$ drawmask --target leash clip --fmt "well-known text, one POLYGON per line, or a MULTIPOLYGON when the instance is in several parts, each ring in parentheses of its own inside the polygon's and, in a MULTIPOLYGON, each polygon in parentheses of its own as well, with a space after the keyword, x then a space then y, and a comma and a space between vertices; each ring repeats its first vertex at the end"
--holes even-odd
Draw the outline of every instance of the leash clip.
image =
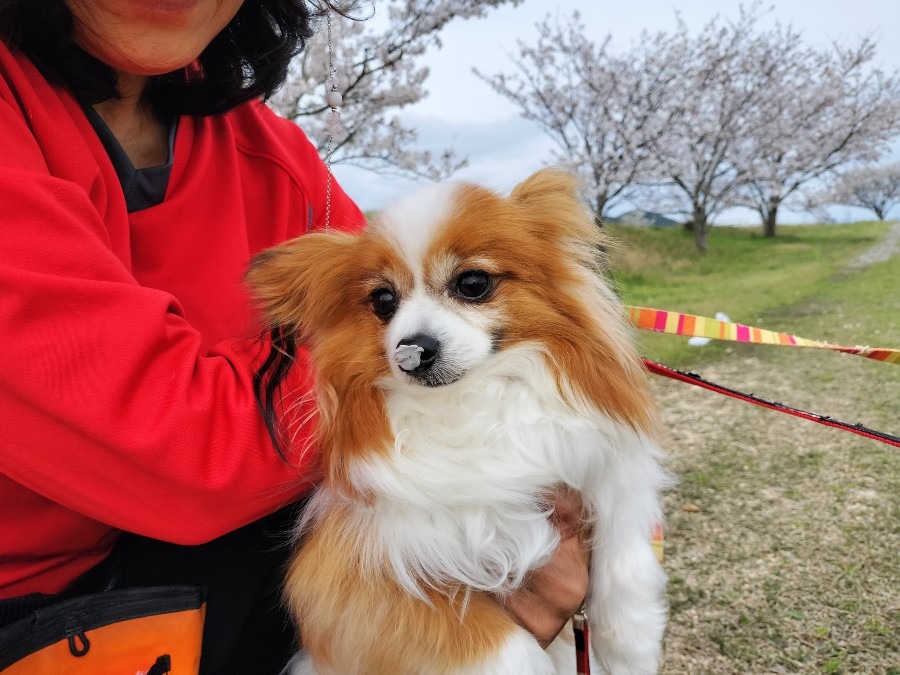
POLYGON ((582 605, 572 618, 575 641, 576 657, 577 675, 590 675, 589 640, 589 628, 586 613, 586 609, 583 602, 582 605))

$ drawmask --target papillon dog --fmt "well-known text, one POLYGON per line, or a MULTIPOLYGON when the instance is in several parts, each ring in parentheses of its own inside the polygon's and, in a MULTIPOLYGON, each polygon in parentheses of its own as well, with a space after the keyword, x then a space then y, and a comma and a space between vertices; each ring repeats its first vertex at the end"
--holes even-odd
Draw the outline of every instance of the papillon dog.
POLYGON ((301 542, 286 575, 286 599, 298 622, 306 655, 294 672, 336 675, 545 674, 556 672, 550 656, 502 609, 502 597, 520 587, 530 572, 549 562, 560 541, 547 498, 562 485, 580 493, 591 532, 592 561, 586 606, 594 654, 607 674, 647 674, 657 672, 666 617, 665 576, 650 544, 652 526, 662 520, 658 494, 668 481, 657 442, 658 418, 623 307, 602 276, 603 236, 579 198, 575 178, 548 168, 532 175, 505 197, 478 185, 453 183, 430 186, 390 204, 360 233, 313 232, 260 255, 252 263, 247 279, 267 320, 309 351, 317 400, 316 444, 323 476, 298 527, 301 542))

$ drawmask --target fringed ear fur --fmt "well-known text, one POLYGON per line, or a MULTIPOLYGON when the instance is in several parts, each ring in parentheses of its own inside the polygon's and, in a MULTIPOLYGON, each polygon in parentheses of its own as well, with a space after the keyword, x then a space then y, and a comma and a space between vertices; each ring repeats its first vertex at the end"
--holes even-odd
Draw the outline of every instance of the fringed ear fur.
POLYGON ((579 197, 579 181, 575 176, 557 169, 543 169, 533 174, 513 189, 508 200, 526 210, 530 221, 534 222, 537 226, 533 234, 539 237, 549 237, 555 239, 568 239, 580 242, 591 247, 599 247, 602 243, 602 236, 587 207, 579 197))
POLYGON ((258 254, 251 262, 245 279, 267 324, 272 343, 267 357, 254 374, 254 391, 274 446, 280 456, 286 458, 285 438, 279 417, 280 388, 292 367, 297 353, 297 341, 305 339, 309 327, 320 326, 344 293, 345 281, 342 275, 357 237, 342 233, 311 233, 258 254))
POLYGON ((579 180, 573 175, 557 169, 541 169, 515 187, 510 194, 509 201, 522 209, 527 216, 523 219, 529 224, 530 234, 540 241, 568 246, 570 255, 574 253, 581 264, 598 274, 607 267, 606 252, 611 244, 604 232, 597 226, 590 211, 579 195, 579 180))
POLYGON ((260 253, 252 260, 245 279, 258 306, 271 326, 301 327, 306 325, 323 326, 333 308, 340 303, 345 287, 345 266, 350 258, 350 253, 358 240, 356 236, 344 233, 311 233, 260 253))
POLYGON ((524 204, 531 204, 535 202, 539 202, 548 197, 556 199, 563 198, 577 202, 579 182, 574 175, 557 169, 547 168, 536 172, 515 187, 510 194, 510 200, 524 204))

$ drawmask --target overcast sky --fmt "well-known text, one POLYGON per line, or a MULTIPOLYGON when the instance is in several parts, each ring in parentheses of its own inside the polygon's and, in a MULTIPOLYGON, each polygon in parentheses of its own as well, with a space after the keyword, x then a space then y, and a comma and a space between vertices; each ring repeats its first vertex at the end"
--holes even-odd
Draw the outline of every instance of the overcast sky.
MULTIPOLYGON (((550 160, 551 142, 533 124, 522 119, 513 105, 498 95, 472 73, 473 66, 488 74, 512 70, 510 56, 517 51, 517 39, 533 43, 536 37, 535 24, 552 12, 567 16, 577 11, 598 42, 611 32, 614 47, 628 48, 643 30, 675 30, 677 11, 693 33, 717 14, 726 17, 737 17, 741 2, 729 0, 626 0, 614 3, 607 0, 526 0, 516 8, 507 7, 492 11, 486 19, 452 22, 441 35, 443 49, 431 51, 424 60, 431 72, 426 84, 429 94, 425 100, 403 112, 406 123, 418 130, 420 146, 437 151, 451 144, 460 155, 467 156, 470 164, 455 177, 479 181, 504 192, 550 160)), ((886 70, 900 69, 900 0, 776 0, 764 21, 787 23, 800 30, 808 44, 855 43, 863 36, 873 36, 878 42, 877 63, 886 70)), ((334 172, 347 191, 365 209, 376 209, 416 183, 338 165, 334 172)), ((866 217, 864 212, 839 208, 834 214, 839 220, 866 217)), ((807 221, 805 215, 785 213, 785 220, 807 221)), ((722 220, 737 221, 749 216, 733 213, 722 220)), ((900 143, 892 151, 891 159, 900 159, 900 143)))

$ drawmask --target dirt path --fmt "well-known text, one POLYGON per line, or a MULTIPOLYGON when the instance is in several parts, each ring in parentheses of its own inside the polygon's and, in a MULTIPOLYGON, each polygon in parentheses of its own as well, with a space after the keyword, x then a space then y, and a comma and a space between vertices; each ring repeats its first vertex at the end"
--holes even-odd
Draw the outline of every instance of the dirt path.
POLYGON ((876 245, 863 253, 854 261, 850 264, 849 268, 861 268, 876 263, 885 261, 895 256, 900 255, 900 220, 889 229, 884 239, 876 245))

